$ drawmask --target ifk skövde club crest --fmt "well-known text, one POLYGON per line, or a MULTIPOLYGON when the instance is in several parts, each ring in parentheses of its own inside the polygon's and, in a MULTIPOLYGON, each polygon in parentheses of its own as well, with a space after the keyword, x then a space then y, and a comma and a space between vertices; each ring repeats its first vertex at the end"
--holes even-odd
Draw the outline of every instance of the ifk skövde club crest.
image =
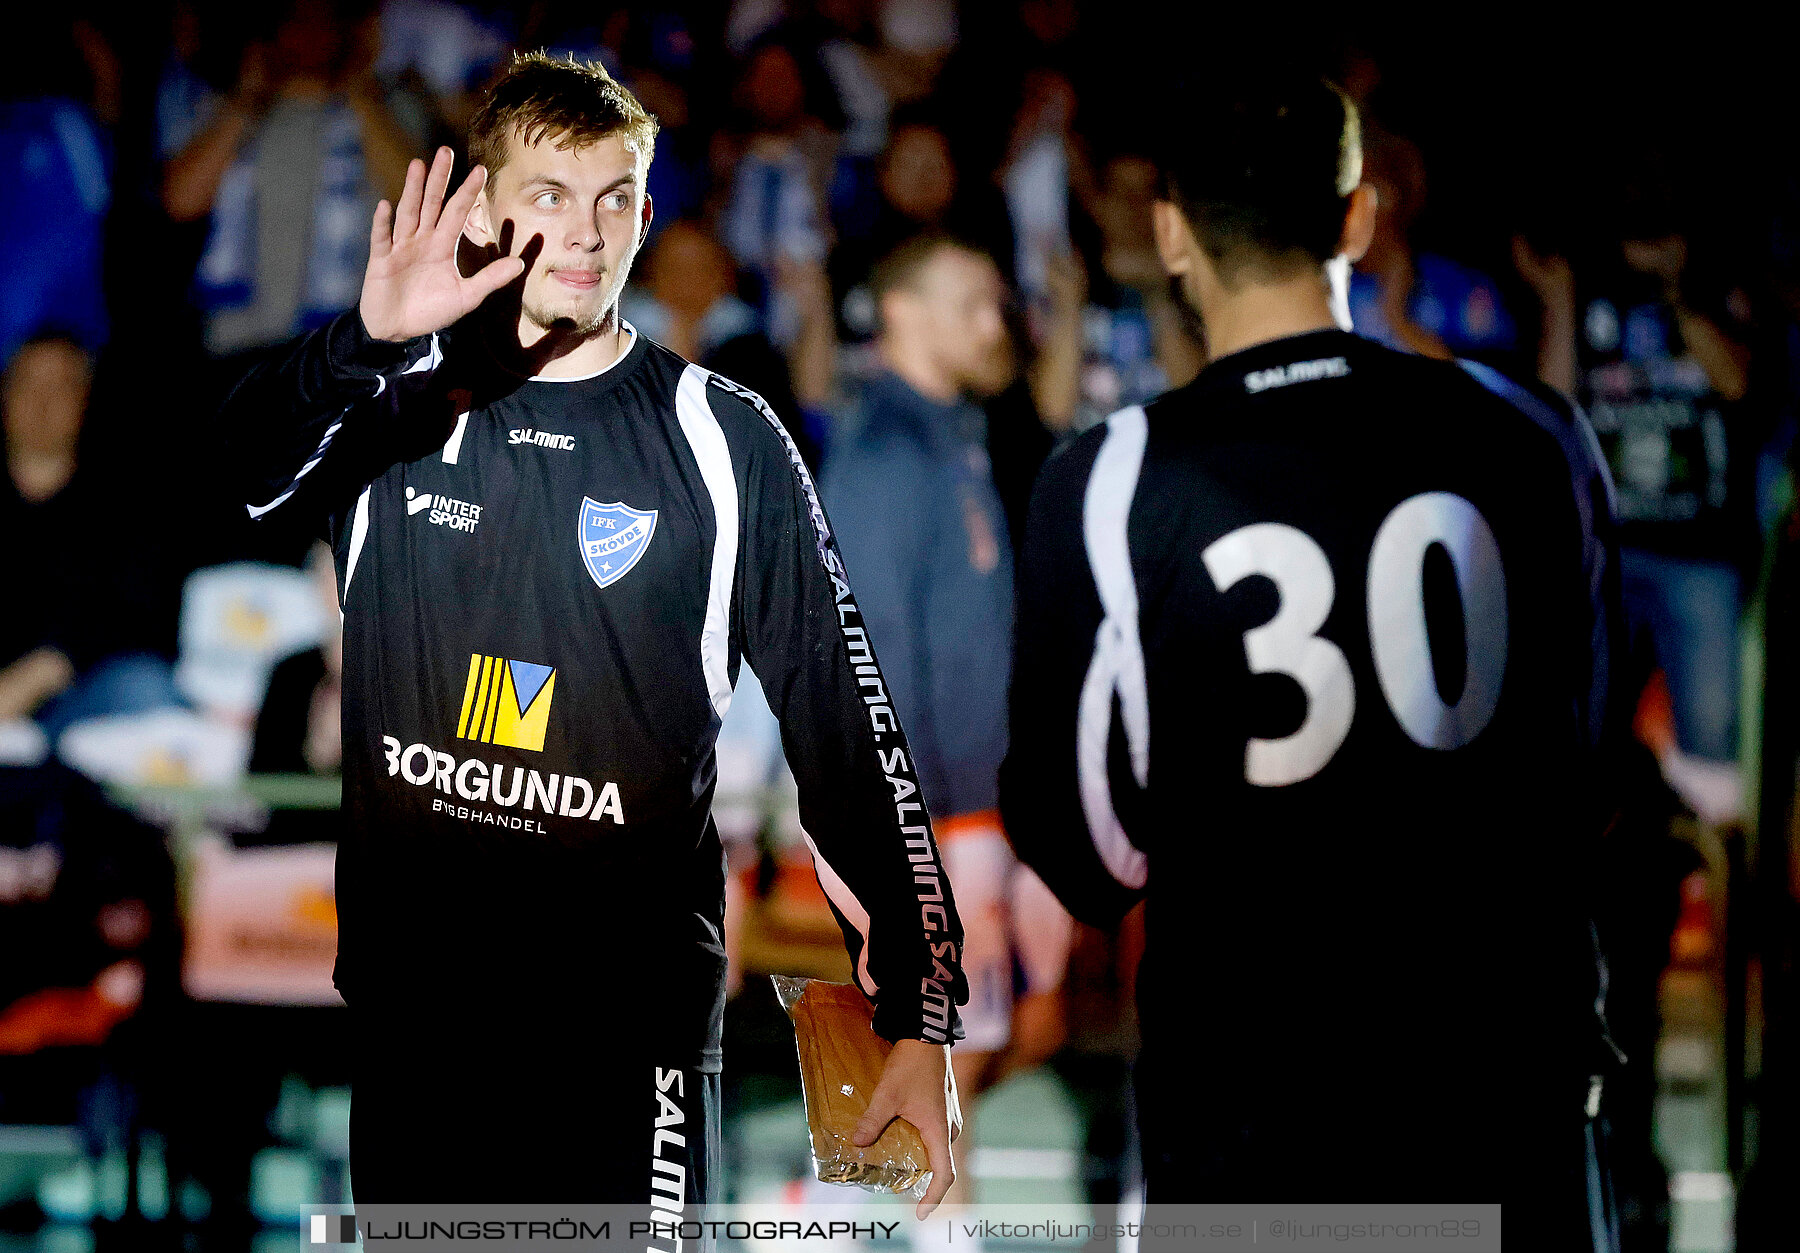
POLYGON ((578 524, 578 536, 582 557, 589 573, 599 587, 603 589, 620 579, 639 561, 654 535, 657 510, 639 510, 618 502, 602 504, 584 496, 578 524))

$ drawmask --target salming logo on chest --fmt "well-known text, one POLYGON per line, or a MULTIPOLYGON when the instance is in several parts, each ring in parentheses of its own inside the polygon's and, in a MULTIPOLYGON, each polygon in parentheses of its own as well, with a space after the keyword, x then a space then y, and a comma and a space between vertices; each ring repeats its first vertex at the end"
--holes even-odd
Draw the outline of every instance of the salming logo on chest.
POLYGON ((508 433, 508 445, 526 445, 555 450, 574 451, 576 446, 575 436, 571 435, 540 431, 528 427, 511 429, 508 433))

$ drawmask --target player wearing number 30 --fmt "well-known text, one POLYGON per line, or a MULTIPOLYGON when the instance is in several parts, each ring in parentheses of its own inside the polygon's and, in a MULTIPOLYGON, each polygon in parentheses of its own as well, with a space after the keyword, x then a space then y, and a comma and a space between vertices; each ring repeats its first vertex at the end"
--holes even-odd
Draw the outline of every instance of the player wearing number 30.
POLYGON ((1362 184, 1355 110, 1328 83, 1267 79, 1185 105, 1184 133, 1207 136, 1170 156, 1154 221, 1160 253, 1204 323, 1214 360, 1192 384, 1086 432, 1047 466, 1036 489, 1021 566, 1009 756, 1002 775, 1002 808, 1022 854, 1077 915, 1105 926, 1145 897, 1147 948, 1137 985, 1144 1040, 1138 1096, 1149 1201, 1505 1202, 1509 1219, 1542 1214, 1541 1248, 1587 1247, 1591 1224, 1592 1091, 1607 1059, 1584 861, 1609 812, 1600 771, 1615 606, 1609 487, 1585 422, 1564 403, 1481 367, 1402 356, 1340 329, 1342 272, 1369 240, 1374 198, 1362 184))

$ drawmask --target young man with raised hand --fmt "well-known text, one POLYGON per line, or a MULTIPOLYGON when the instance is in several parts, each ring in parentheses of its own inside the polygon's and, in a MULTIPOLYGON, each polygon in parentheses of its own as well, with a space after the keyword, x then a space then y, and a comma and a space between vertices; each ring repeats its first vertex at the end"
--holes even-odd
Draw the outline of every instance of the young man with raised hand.
POLYGON ((1159 253, 1204 324, 1211 362, 1191 385, 1113 415, 1049 462, 1038 482, 1020 565, 1009 753, 1001 777, 1002 816, 1020 851, 1079 918, 1106 924, 1146 898, 1146 949, 1137 984, 1144 1047, 1136 1078, 1148 1202, 1503 1203, 1509 1229, 1544 1248, 1606 1247, 1608 1232, 1592 1115, 1608 1058, 1589 910, 1589 857, 1610 811, 1602 766, 1618 606, 1610 486, 1589 428, 1563 401, 1478 366, 1406 356, 1350 334, 1341 318, 1344 271, 1371 237, 1373 194, 1361 183, 1356 111, 1342 93, 1320 80, 1280 73, 1215 83, 1179 103, 1183 141, 1166 155, 1154 222, 1159 253))
POLYGON ((345 631, 344 742, 346 836, 338 857, 339 987, 351 1009, 356 1053, 351 1159, 357 1201, 702 1203, 712 1197, 718 1158, 724 864, 711 810, 715 737, 742 662, 755 668, 780 719, 818 869, 891 1055, 858 1138, 867 1144, 897 1115, 921 1129, 934 1175, 921 1215, 949 1188, 954 1101, 946 1053, 958 1030, 961 931, 901 730, 814 486, 781 424, 756 396, 640 337, 619 317, 618 299, 653 212, 645 187, 656 123, 602 68, 530 55, 516 58, 473 119, 470 175, 451 194, 451 152, 412 165, 400 203, 377 207, 361 304, 253 369, 226 403, 253 516, 278 511, 324 519, 336 554, 345 631))

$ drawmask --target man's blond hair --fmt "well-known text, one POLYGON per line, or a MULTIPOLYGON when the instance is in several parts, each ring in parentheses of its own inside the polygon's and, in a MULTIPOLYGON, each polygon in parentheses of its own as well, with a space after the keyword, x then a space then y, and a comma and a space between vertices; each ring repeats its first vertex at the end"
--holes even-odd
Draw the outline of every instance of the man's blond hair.
POLYGON ((534 145, 549 137, 559 150, 583 147, 615 134, 623 135, 627 146, 640 152, 645 169, 652 160, 658 124, 637 99, 598 63, 556 59, 540 51, 515 54, 504 73, 488 92, 472 119, 469 143, 469 165, 486 165, 491 178, 510 156, 508 146, 515 129, 525 145, 534 145))

